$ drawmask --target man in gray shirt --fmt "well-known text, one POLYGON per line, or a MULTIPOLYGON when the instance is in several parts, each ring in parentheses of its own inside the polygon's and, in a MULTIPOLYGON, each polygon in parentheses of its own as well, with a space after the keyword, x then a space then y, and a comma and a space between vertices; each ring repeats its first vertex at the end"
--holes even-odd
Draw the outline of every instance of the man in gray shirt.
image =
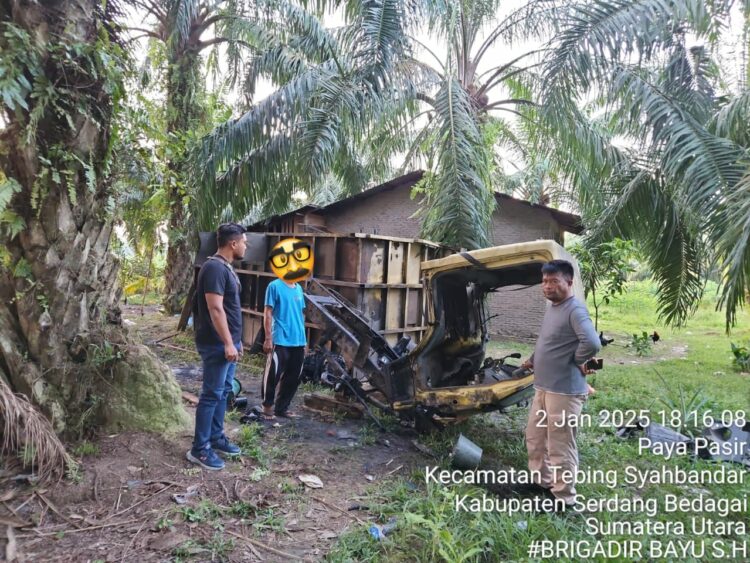
POLYGON ((578 455, 576 442, 577 422, 589 389, 585 376, 592 372, 585 365, 602 347, 585 305, 573 295, 574 268, 571 263, 564 260, 553 260, 542 267, 542 292, 551 303, 545 314, 533 354, 523 365, 534 370, 535 395, 530 410, 526 431, 526 441, 530 470, 540 475, 539 485, 569 505, 574 503, 576 494, 574 476, 578 466, 578 455))

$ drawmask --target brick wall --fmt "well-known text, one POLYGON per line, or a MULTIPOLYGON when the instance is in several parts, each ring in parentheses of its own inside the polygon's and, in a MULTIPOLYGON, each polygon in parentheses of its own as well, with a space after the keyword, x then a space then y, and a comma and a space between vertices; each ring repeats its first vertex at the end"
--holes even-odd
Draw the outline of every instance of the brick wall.
MULTIPOLYGON (((407 186, 378 193, 370 198, 364 198, 345 206, 325 212, 326 226, 331 232, 348 233, 359 232, 398 237, 418 238, 420 229, 420 218, 410 218, 418 209, 418 202, 409 198, 410 190, 407 186)), ((546 306, 546 300, 542 297, 540 285, 527 288, 505 287, 489 297, 488 309, 491 319, 489 325, 490 334, 499 339, 529 341, 536 338, 546 306)), ((499 197, 492 224, 492 245, 500 245, 544 239, 551 239, 562 243, 563 233, 558 223, 547 210, 533 207, 508 198, 499 197)))
POLYGON ((347 234, 357 232, 387 236, 410 238, 418 238, 420 230, 421 218, 409 218, 418 210, 418 201, 410 199, 410 187, 404 186, 376 194, 368 198, 364 198, 338 209, 325 212, 326 226, 329 231, 347 234))

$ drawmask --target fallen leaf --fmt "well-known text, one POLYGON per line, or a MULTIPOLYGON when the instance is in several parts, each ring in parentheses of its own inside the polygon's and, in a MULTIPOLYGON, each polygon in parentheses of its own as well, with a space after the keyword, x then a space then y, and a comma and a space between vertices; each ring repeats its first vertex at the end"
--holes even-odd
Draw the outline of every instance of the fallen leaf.
POLYGON ((307 487, 312 488, 323 488, 324 486, 320 478, 315 475, 309 474, 300 474, 298 477, 300 481, 302 481, 307 487))

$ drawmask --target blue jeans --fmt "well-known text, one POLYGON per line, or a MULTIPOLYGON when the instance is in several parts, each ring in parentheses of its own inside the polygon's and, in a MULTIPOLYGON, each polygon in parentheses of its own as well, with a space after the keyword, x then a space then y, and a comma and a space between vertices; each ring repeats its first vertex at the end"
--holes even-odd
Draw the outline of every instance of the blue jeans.
MULTIPOLYGON (((236 362, 229 362, 225 357, 223 344, 217 345, 198 345, 197 348, 203 362, 203 384, 196 411, 195 435, 193 445, 193 450, 198 451, 210 446, 210 442, 220 439, 224 434, 224 420, 227 396, 231 392, 236 366, 236 362)), ((239 349, 239 342, 234 345, 239 349)))

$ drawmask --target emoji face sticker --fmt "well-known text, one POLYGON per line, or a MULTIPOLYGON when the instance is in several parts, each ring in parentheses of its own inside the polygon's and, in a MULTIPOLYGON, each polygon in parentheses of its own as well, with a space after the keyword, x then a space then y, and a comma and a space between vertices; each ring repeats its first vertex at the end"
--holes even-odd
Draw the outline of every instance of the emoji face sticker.
POLYGON ((295 238, 281 240, 274 246, 269 255, 269 260, 272 270, 276 276, 285 281, 292 282, 297 282, 302 281, 312 274, 314 262, 314 258, 310 244, 295 238))

